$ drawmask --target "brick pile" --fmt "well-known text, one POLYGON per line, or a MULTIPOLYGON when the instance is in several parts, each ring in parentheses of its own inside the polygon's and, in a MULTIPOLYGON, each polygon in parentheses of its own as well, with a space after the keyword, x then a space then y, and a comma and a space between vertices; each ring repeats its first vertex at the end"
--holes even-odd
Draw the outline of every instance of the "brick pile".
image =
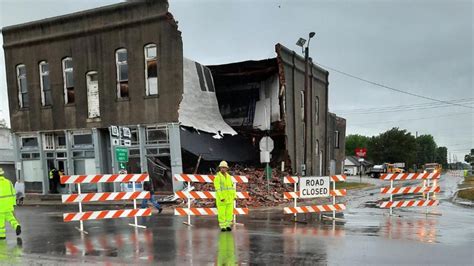
MULTIPOLYGON (((288 172, 283 172, 277 169, 272 169, 272 176, 270 180, 268 188, 267 187, 267 181, 264 169, 252 168, 245 168, 237 166, 232 168, 231 174, 236 175, 244 175, 248 177, 249 181, 248 183, 237 183, 237 192, 247 191, 250 195, 250 199, 238 199, 238 207, 266 207, 279 205, 289 201, 284 199, 283 192, 285 191, 292 190, 293 187, 283 183, 283 177, 288 175, 288 172)), ((191 183, 195 187, 194 191, 214 191, 213 183, 191 183)), ((201 207, 215 207, 215 200, 201 200, 203 199, 194 201, 192 206, 201 207)))

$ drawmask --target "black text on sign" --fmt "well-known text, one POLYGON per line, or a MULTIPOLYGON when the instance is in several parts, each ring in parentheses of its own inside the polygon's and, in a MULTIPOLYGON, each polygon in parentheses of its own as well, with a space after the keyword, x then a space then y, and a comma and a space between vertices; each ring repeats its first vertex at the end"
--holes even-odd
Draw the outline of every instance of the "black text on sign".
POLYGON ((309 198, 324 197, 328 197, 329 195, 329 191, 330 181, 329 177, 325 176, 327 177, 302 177, 299 182, 300 188, 300 198, 309 198))

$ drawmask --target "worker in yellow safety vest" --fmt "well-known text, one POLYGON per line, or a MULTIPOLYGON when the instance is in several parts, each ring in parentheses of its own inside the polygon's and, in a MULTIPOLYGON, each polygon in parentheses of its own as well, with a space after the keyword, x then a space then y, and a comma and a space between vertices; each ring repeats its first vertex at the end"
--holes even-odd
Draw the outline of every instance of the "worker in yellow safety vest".
POLYGON ((6 179, 4 176, 4 172, 2 168, 0 168, 0 240, 6 239, 6 225, 5 223, 7 220, 16 231, 17 236, 21 234, 21 227, 14 215, 13 211, 16 204, 16 196, 15 191, 13 185, 10 180, 6 179))
POLYGON ((219 171, 215 177, 213 182, 216 193, 216 204, 218 212, 218 220, 221 231, 232 231, 231 227, 233 218, 233 213, 234 205, 236 197, 236 191, 230 175, 228 172, 229 168, 227 162, 223 161, 219 164, 219 171))

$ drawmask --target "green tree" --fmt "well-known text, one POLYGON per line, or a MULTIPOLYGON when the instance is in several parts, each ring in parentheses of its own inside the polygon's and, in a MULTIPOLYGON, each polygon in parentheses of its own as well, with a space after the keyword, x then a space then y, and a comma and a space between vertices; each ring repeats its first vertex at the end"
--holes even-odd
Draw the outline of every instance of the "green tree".
POLYGON ((436 162, 442 165, 444 169, 447 169, 448 162, 447 161, 448 151, 446 147, 438 147, 436 150, 436 162))
POLYGON ((387 162, 393 163, 396 162, 405 162, 407 166, 413 165, 415 163, 416 153, 416 138, 410 133, 405 130, 401 130, 398 128, 393 128, 377 136, 371 138, 368 143, 369 159, 373 160, 375 163, 380 164, 387 162))
POLYGON ((355 134, 346 137, 346 145, 345 143, 346 156, 353 155, 355 155, 355 149, 358 148, 367 148, 370 138, 366 136, 355 134))
POLYGON ((464 161, 468 163, 471 163, 471 166, 474 162, 474 149, 471 149, 471 150, 470 154, 466 154, 464 158, 464 161))
POLYGON ((422 135, 417 138, 416 139, 416 146, 417 144, 416 151, 417 163, 420 167, 426 163, 432 163, 436 161, 437 155, 437 146, 432 135, 422 135))

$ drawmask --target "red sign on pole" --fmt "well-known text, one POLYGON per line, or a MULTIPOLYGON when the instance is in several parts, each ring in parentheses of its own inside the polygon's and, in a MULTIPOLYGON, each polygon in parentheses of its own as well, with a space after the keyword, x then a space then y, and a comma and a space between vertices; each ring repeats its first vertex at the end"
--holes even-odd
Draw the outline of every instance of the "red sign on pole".
POLYGON ((356 156, 361 157, 366 157, 367 149, 365 148, 356 148, 355 151, 356 156))

